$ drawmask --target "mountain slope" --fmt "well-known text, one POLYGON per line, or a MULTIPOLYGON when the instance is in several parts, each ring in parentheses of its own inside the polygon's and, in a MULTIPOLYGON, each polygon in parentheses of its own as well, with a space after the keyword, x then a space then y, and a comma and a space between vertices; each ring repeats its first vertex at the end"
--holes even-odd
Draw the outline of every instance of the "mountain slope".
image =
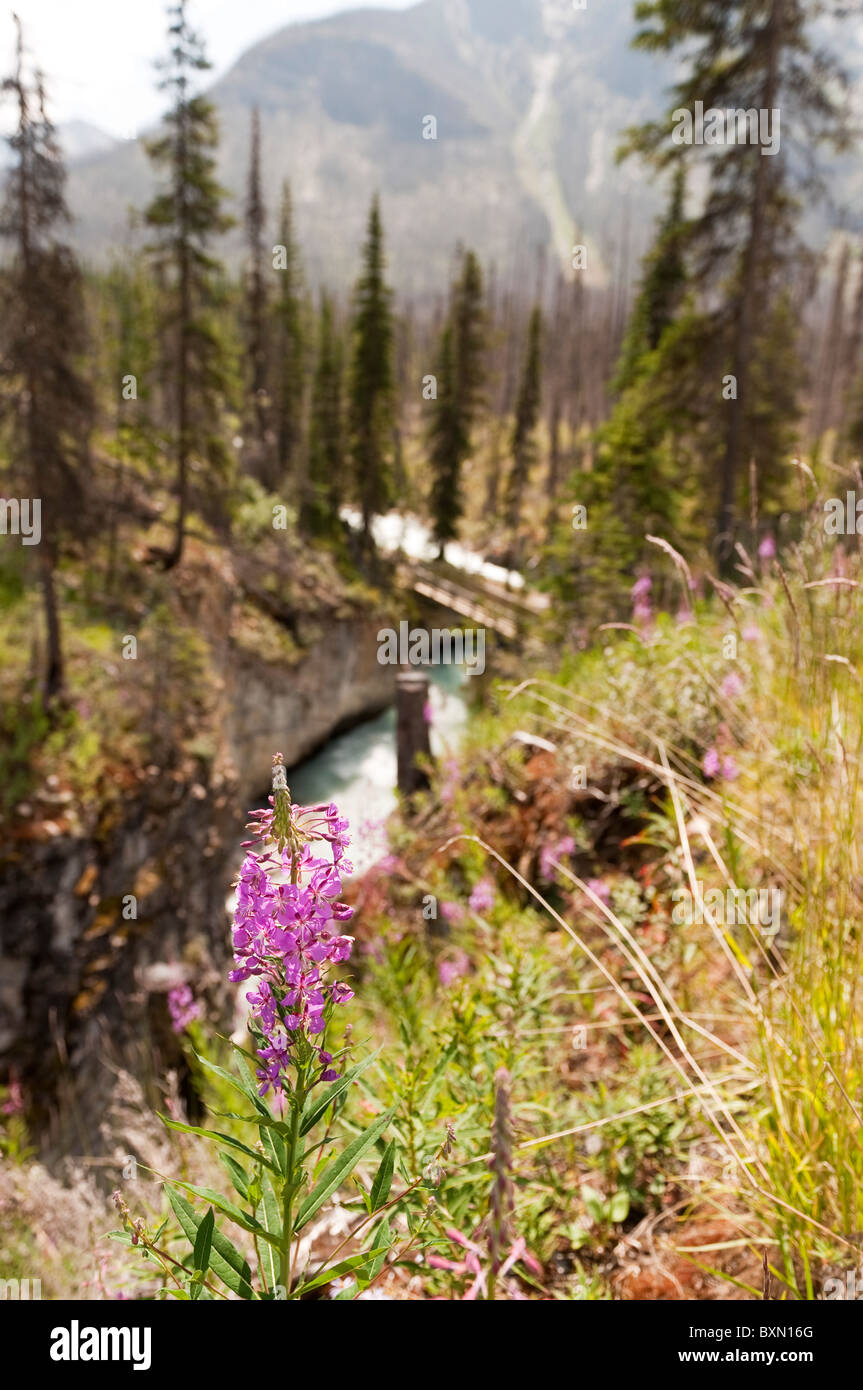
MULTIPOLYGON (((636 189, 633 213, 653 205, 633 170, 615 168, 613 154, 621 128, 654 108, 664 79, 659 65, 629 51, 632 0, 606 0, 577 12, 568 0, 425 0, 407 11, 358 10, 318 22, 291 25, 250 49, 212 89, 222 122, 221 177, 242 212, 251 106, 260 105, 268 202, 274 212, 282 178, 292 181, 298 230, 311 279, 346 284, 353 278, 369 200, 375 188, 382 196, 392 278, 403 292, 420 295, 444 282, 457 239, 473 246, 505 272, 533 275, 537 247, 554 247, 565 257, 576 223, 593 251, 591 269, 597 275, 616 253, 628 191, 636 189), (423 139, 424 117, 437 121, 437 139, 423 139)), ((69 188, 84 251, 99 258, 124 241, 128 205, 145 203, 153 183, 141 146, 129 142, 73 170, 69 188)), ((229 257, 242 253, 238 230, 225 243, 229 257)))

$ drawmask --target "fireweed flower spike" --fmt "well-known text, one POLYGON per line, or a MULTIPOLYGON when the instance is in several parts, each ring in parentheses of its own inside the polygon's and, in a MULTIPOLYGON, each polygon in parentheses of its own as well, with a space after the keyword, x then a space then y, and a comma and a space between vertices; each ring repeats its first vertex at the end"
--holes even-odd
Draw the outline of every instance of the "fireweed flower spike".
POLYGON ((273 759, 273 790, 269 809, 251 812, 252 840, 246 842, 247 853, 238 878, 233 934, 235 968, 228 977, 233 983, 254 979, 256 987, 245 994, 251 1010, 250 1030, 260 1043, 256 1050, 262 1064, 257 1073, 261 1097, 272 1091, 280 1100, 301 1073, 305 1091, 316 1082, 340 1078, 321 1042, 335 1007, 349 1002, 354 992, 345 982, 328 980, 328 968, 350 958, 354 940, 341 929, 354 911, 340 900, 342 872, 352 868, 346 857, 348 825, 334 804, 303 808, 292 804, 281 754, 273 759), (330 847, 330 857, 316 857, 310 844, 320 841, 330 847))
MULTIPOLYGON (((262 1300, 299 1299, 350 1272, 351 1280, 336 1297, 356 1297, 374 1285, 402 1238, 390 1221, 393 1210, 419 1193, 421 1176, 393 1196, 391 1188, 404 1167, 397 1139, 384 1140, 397 1108, 376 1110, 364 1129, 351 1124, 346 1137, 338 1120, 351 1088, 377 1054, 356 1059, 348 1025, 337 1064, 327 1048, 327 1031, 336 1010, 354 997, 350 985, 334 977, 334 968, 350 958, 354 941, 344 930, 353 912, 341 899, 341 873, 350 872, 348 826, 335 805, 293 806, 281 755, 275 755, 269 807, 251 813, 251 837, 238 878, 233 930, 234 982, 246 983, 254 1051, 234 1045, 231 1071, 214 1065, 196 1051, 198 1061, 241 1095, 245 1114, 234 1116, 250 1130, 250 1142, 233 1133, 189 1125, 173 1115, 160 1117, 168 1128, 215 1143, 236 1191, 231 1197, 170 1176, 165 1182, 172 1209, 192 1250, 192 1264, 157 1244, 163 1228, 154 1236, 130 1216, 121 1197, 117 1203, 126 1233, 159 1264, 165 1283, 183 1290, 191 1301, 206 1296, 262 1300), (366 1215, 316 1269, 311 1235, 306 1246, 301 1236, 324 1204, 333 1200, 349 1178, 361 1191, 366 1215), (254 1266, 223 1229, 226 1223, 244 1232, 245 1251, 254 1246, 254 1266), (376 1175, 356 1170, 376 1158, 376 1175), (353 1248, 340 1260, 336 1258, 349 1242, 353 1248)), ((431 1238, 424 1217, 410 1225, 406 1252, 424 1248, 431 1238)), ((189 992, 179 992, 173 1004, 179 1022, 196 1006, 189 992)))

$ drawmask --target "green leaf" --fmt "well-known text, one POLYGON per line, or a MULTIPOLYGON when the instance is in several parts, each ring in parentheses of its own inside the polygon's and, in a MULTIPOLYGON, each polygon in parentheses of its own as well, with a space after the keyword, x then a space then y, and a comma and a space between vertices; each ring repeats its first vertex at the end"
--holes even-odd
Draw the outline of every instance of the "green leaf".
POLYGON ((331 1084, 326 1091, 306 1104, 299 1134, 303 1136, 314 1127, 332 1103, 339 1098, 368 1066, 376 1059, 380 1052, 380 1048, 352 1068, 336 1081, 331 1084))
POLYGON ((396 1151, 396 1143, 393 1139, 384 1151, 383 1157, 371 1189, 371 1210, 376 1211, 385 1204, 389 1196, 393 1180, 396 1151))
POLYGON ((585 1183, 581 1188, 581 1197, 590 1218, 596 1224, 601 1224, 605 1217, 606 1206, 604 1197, 600 1192, 585 1183))
POLYGON ((270 1112, 250 1080, 250 1075, 246 1067, 246 1076, 240 1078, 199 1054, 195 1053, 198 1062, 207 1070, 221 1079, 252 1102, 256 1111, 268 1120, 272 1119, 270 1112))
POLYGON ((387 1251, 389 1247, 382 1247, 350 1257, 336 1265, 322 1271, 308 1282, 302 1284, 299 1293, 303 1294, 328 1283, 346 1274, 355 1272, 373 1263, 379 1258, 385 1258, 387 1251))
POLYGON ((630 1207, 630 1197, 628 1192, 624 1190, 618 1190, 614 1194, 609 1203, 609 1218, 612 1223, 620 1223, 626 1220, 630 1207))
MULTIPOLYGON (((231 1291, 248 1300, 255 1299, 256 1295, 251 1285, 251 1271, 247 1261, 228 1238, 216 1227, 212 1234, 212 1247, 210 1251, 210 1266, 215 1274, 231 1291)), ((203 1220, 181 1194, 169 1186, 167 1190, 169 1201, 185 1234, 194 1248, 199 1227, 203 1220)))
POLYGON ((459 1045, 457 1038, 444 1051, 433 1070, 426 1088, 417 1108, 419 1113, 423 1114, 426 1106, 432 1098, 437 1083, 444 1074, 459 1045))
POLYGON ((214 1142, 227 1145, 246 1155, 257 1163, 261 1163, 271 1168, 273 1172, 278 1172, 276 1165, 264 1156, 258 1153, 243 1142, 229 1135, 200 1127, 192 1126, 170 1119, 160 1112, 156 1112, 160 1119, 165 1123, 167 1127, 176 1131, 204 1137, 214 1142))
POLYGON ((265 1174, 263 1180, 262 1207, 261 1212, 264 1226, 274 1241, 273 1245, 265 1243, 261 1256, 261 1275, 267 1288, 271 1292, 279 1282, 280 1267, 277 1251, 282 1241, 282 1224, 279 1202, 270 1177, 265 1174))
POLYGON ((199 1278, 193 1280, 190 1292, 193 1301, 199 1298, 202 1291, 203 1281, 209 1266, 212 1242, 215 1225, 215 1215, 211 1206, 199 1224, 195 1240, 193 1254, 193 1266, 199 1278))
POLYGON ((381 1273, 387 1255, 393 1244, 393 1238, 388 1218, 385 1218, 372 1239, 372 1243, 379 1252, 374 1258, 366 1276, 369 1284, 381 1273))
POLYGON ((250 1200, 249 1195, 250 1177, 243 1167, 229 1154, 220 1153, 219 1158, 226 1169, 237 1192, 246 1201, 250 1200))
POLYGON ((107 1238, 118 1242, 128 1246, 131 1248, 132 1244, 132 1239, 128 1232, 121 1230, 117 1230, 107 1233, 107 1238))
POLYGON ((284 1140, 276 1131, 268 1128, 261 1128, 260 1135, 263 1146, 270 1155, 267 1165, 277 1176, 287 1177, 287 1150, 284 1140))
POLYGON ((372 1125, 350 1143, 344 1151, 327 1166, 317 1184, 300 1207, 294 1230, 299 1231, 349 1175, 365 1152, 376 1142, 389 1123, 397 1107, 393 1107, 373 1121, 372 1125))
POLYGON ((262 1226, 253 1218, 241 1210, 219 1193, 210 1188, 194 1185, 172 1177, 171 1183, 187 1192, 199 1197, 213 1205, 217 1211, 226 1216, 241 1228, 268 1242, 272 1239, 262 1226))

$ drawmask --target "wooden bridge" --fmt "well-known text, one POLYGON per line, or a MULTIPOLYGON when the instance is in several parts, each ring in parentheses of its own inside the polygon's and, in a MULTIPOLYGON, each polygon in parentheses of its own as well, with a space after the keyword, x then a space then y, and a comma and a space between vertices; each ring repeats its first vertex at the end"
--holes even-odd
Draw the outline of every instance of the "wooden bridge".
POLYGON ((406 562, 400 568, 399 581, 403 586, 481 627, 494 631, 508 640, 514 640, 525 625, 549 607, 548 596, 531 591, 521 592, 508 589, 478 574, 459 573, 458 579, 453 578, 452 568, 417 562, 406 562))

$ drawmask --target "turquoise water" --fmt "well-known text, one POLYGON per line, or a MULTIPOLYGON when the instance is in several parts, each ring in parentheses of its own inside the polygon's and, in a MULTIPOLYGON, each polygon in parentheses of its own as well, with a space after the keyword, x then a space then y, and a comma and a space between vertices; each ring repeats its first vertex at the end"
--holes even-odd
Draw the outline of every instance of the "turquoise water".
MULTIPOLYGON (((332 739, 319 753, 291 770, 288 776, 293 802, 306 805, 334 801, 351 823, 351 857, 356 873, 363 872, 386 852, 384 822, 396 806, 396 714, 394 708, 332 739)), ((461 666, 429 667, 432 753, 438 760, 455 755, 467 714, 466 699, 472 679, 461 666)))

